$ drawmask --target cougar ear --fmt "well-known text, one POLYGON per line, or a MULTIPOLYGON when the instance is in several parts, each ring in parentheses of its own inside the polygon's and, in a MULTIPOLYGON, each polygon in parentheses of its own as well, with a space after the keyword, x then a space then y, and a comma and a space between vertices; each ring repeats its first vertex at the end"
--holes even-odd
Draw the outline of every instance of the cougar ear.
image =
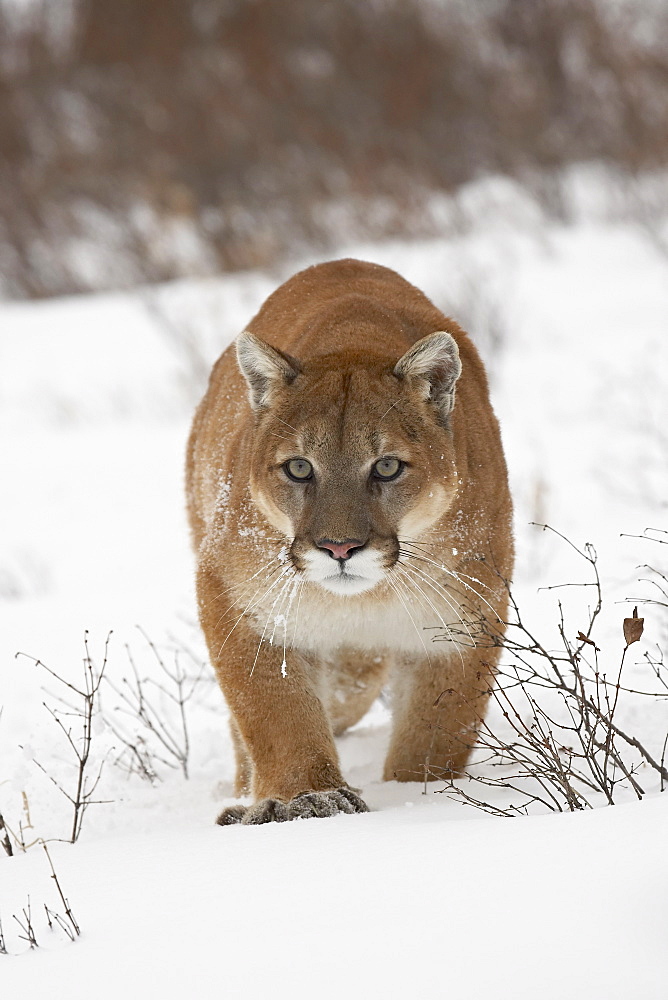
POLYGON ((282 385, 290 385, 300 371, 299 362, 266 343, 248 331, 244 331, 237 339, 236 348, 238 365, 248 384, 250 402, 253 409, 260 409, 268 404, 272 389, 282 385))
POLYGON ((418 379, 422 380, 425 386, 425 397, 433 402, 439 411, 439 417, 442 422, 446 421, 454 406, 455 398, 455 384, 461 373, 462 368, 457 345, 453 337, 448 332, 436 332, 419 339, 397 363, 393 371, 396 377, 409 380, 418 379))

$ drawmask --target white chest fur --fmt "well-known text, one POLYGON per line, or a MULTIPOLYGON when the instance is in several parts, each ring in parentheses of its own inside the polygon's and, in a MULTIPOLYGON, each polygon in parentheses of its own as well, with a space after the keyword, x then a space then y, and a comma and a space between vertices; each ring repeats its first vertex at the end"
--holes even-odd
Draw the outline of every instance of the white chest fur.
POLYGON ((375 590, 361 595, 339 596, 326 591, 316 583, 305 583, 301 592, 299 581, 295 581, 292 593, 286 587, 286 597, 272 607, 254 610, 255 629, 273 639, 273 645, 300 650, 327 658, 343 648, 375 653, 391 652, 424 655, 439 651, 444 652, 448 640, 470 644, 470 628, 455 596, 445 590, 440 594, 396 576, 391 582, 381 585, 375 590))

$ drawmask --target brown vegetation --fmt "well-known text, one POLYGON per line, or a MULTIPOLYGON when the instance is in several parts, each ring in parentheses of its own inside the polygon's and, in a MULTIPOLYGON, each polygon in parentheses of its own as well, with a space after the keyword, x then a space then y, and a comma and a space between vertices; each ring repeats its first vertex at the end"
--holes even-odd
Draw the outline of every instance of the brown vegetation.
POLYGON ((342 206, 346 224, 368 237, 428 230, 427 193, 450 189, 487 171, 519 175, 587 159, 602 159, 632 170, 664 164, 668 158, 668 104, 662 99, 668 74, 668 14, 663 6, 612 5, 592 0, 498 0, 477 4, 423 0, 282 0, 115 0, 75 0, 71 23, 65 23, 62 4, 33 3, 19 22, 0 12, 0 270, 6 295, 35 296, 272 263, 278 254, 307 244, 325 246, 340 234, 341 212, 334 223, 327 207, 342 206))

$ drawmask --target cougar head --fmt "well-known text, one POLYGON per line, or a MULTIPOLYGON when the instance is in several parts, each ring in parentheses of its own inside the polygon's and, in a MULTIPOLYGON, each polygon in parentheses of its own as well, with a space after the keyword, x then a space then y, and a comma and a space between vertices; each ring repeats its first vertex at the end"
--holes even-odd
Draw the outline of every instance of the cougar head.
POLYGON ((308 580, 337 595, 352 595, 371 589, 381 581, 399 556, 401 539, 416 539, 448 512, 456 492, 457 478, 450 421, 461 364, 456 343, 448 332, 436 332, 417 341, 400 359, 348 352, 296 360, 245 331, 237 340, 237 361, 246 380, 255 419, 250 488, 253 501, 269 521, 289 540, 288 551, 294 567, 308 580))

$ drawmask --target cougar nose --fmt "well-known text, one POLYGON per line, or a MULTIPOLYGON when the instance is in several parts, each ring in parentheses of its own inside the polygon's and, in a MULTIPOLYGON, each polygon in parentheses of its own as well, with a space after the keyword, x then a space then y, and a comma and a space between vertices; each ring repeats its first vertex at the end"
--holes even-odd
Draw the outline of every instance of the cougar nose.
POLYGON ((357 539, 347 540, 343 542, 335 542, 329 539, 324 538, 316 541, 316 545, 321 548, 328 550, 332 558, 339 560, 347 560, 355 549, 362 548, 365 543, 357 539))

